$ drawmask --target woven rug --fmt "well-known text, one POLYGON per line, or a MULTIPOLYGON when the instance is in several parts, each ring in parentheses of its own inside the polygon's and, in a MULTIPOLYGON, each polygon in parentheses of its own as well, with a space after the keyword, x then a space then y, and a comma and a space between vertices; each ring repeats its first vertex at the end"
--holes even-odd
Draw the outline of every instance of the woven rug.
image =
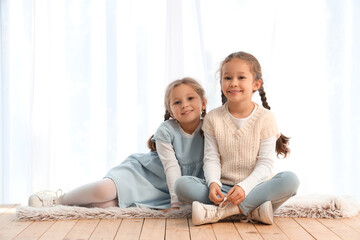
MULTIPOLYGON (((165 213, 161 211, 144 208, 124 208, 112 207, 104 209, 100 208, 91 208, 57 205, 59 206, 51 207, 36 208, 25 206, 19 206, 16 212, 17 220, 23 221, 44 220, 86 219, 101 219, 124 218, 191 218, 191 206, 186 206, 176 210, 165 213)), ((356 216, 360 210, 360 205, 355 198, 348 196, 320 195, 305 195, 303 196, 296 196, 290 199, 277 209, 274 215, 278 217, 295 217, 318 218, 343 218, 356 216)))

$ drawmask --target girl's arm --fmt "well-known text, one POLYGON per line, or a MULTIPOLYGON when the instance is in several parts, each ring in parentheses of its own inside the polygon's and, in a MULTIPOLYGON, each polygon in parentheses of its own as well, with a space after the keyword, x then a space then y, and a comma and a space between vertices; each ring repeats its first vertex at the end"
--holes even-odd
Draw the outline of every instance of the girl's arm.
POLYGON ((204 133, 205 138, 204 149, 204 164, 203 168, 206 181, 206 182, 209 187, 211 183, 214 182, 218 184, 220 188, 222 185, 220 181, 221 175, 221 169, 220 156, 216 139, 212 136, 206 133, 204 133))
POLYGON ((169 191, 171 198, 171 203, 172 207, 178 207, 181 205, 180 204, 176 195, 174 191, 174 185, 176 180, 181 176, 181 172, 179 164, 172 146, 171 144, 160 141, 156 141, 156 146, 157 152, 161 161, 163 165, 166 177, 166 179, 169 191))
POLYGON ((238 184, 245 192, 245 196, 258 184, 264 181, 272 174, 272 170, 274 165, 274 162, 276 155, 275 149, 276 145, 276 137, 274 136, 261 141, 259 153, 257 158, 257 162, 253 171, 249 176, 238 184))
POLYGON ((205 139, 204 150, 204 173, 207 184, 209 188, 209 199, 216 204, 220 204, 223 201, 224 197, 223 193, 221 191, 221 187, 222 185, 220 180, 221 176, 221 170, 220 155, 218 151, 218 147, 216 139, 212 136, 204 132, 205 139))

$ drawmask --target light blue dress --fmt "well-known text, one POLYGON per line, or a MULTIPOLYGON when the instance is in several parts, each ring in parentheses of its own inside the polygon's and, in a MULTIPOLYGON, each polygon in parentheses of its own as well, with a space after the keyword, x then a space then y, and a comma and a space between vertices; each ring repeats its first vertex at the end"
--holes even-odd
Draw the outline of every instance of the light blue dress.
MULTIPOLYGON (((170 197, 163 166, 158 156, 157 152, 132 154, 127 159, 117 166, 109 170, 105 177, 112 179, 115 184, 117 189, 118 203, 121 208, 138 206, 159 209, 166 209, 171 207, 170 197)), ((154 135, 152 141, 161 141, 172 145, 181 170, 182 176, 195 176, 199 178, 204 178, 203 170, 204 138, 200 135, 202 120, 195 132, 191 135, 184 132, 175 120, 171 119, 162 123, 154 135)))

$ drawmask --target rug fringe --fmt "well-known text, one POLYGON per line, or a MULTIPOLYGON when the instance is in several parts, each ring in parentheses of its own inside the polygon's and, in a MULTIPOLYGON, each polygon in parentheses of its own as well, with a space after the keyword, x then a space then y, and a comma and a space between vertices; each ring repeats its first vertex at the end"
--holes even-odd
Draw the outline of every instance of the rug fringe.
MULTIPOLYGON (((27 206, 19 206, 16 211, 17 220, 22 221, 66 220, 75 219, 102 219, 125 218, 191 218, 191 206, 187 205, 177 210, 166 212, 145 208, 132 207, 126 208, 111 207, 106 209, 100 208, 91 208, 57 205, 59 206, 51 207, 35 208, 27 206)), ((328 195, 312 194, 310 195, 296 196, 290 199, 278 209, 277 209, 273 216, 282 217, 294 217, 317 218, 343 218, 356 216, 360 210, 360 204, 354 197, 348 196, 340 196, 328 195)))

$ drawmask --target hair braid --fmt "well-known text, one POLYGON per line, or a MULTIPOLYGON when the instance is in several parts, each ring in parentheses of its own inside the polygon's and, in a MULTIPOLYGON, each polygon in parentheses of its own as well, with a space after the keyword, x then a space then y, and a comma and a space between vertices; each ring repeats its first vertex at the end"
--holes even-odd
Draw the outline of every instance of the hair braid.
MULTIPOLYGON (((152 141, 153 136, 154 138, 154 133, 148 140, 147 143, 147 147, 152 151, 156 151, 156 143, 152 141)), ((169 111, 167 110, 165 110, 164 119, 164 121, 169 120, 171 117, 171 115, 169 111)))
POLYGON ((221 95, 222 105, 224 105, 227 101, 227 99, 223 92, 221 90, 221 95))
POLYGON ((260 97, 261 97, 261 99, 263 107, 269 110, 271 109, 268 103, 267 102, 266 94, 262 83, 259 89, 258 89, 260 97))
MULTIPOLYGON (((277 139, 276 144, 276 148, 277 156, 282 155, 284 159, 285 159, 290 152, 289 146, 288 148, 289 140, 290 138, 282 134, 279 135, 281 136, 277 139)), ((259 89, 258 89, 261 99, 263 107, 269 110, 271 109, 268 103, 267 102, 266 94, 262 83, 259 89)))
POLYGON ((283 155, 283 159, 284 157, 285 159, 290 152, 289 146, 288 148, 289 140, 291 138, 284 136, 282 133, 278 139, 277 138, 276 145, 276 150, 278 158, 280 156, 278 155, 283 155))
POLYGON ((206 113, 206 108, 202 111, 201 116, 203 119, 205 117, 207 112, 206 113))
POLYGON ((164 119, 164 121, 169 120, 171 117, 171 115, 169 111, 167 110, 165 110, 164 119))

